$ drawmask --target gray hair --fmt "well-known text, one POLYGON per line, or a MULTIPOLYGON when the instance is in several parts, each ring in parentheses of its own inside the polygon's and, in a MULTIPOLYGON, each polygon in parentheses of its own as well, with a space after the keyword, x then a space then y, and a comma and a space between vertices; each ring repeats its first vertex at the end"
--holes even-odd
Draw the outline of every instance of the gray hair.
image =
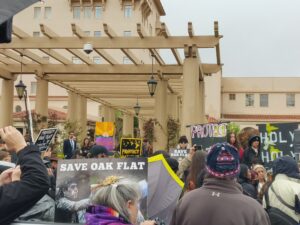
POLYGON ((113 184, 101 187, 96 190, 91 196, 91 203, 96 205, 100 205, 104 206, 109 207, 117 211, 123 218, 129 222, 130 222, 130 214, 127 207, 127 202, 131 200, 131 201, 135 202, 136 201, 140 198, 141 194, 141 192, 138 183, 131 181, 127 179, 120 179, 119 181, 113 184))

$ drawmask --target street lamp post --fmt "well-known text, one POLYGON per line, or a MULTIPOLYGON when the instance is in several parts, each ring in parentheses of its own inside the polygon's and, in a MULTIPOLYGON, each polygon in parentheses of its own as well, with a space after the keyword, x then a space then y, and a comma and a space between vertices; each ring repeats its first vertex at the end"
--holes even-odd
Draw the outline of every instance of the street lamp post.
POLYGON ((34 143, 33 142, 32 137, 32 130, 31 121, 28 109, 27 100, 28 96, 27 93, 26 86, 23 82, 21 79, 17 85, 15 85, 15 87, 19 98, 21 101, 24 96, 25 103, 26 115, 27 119, 29 140, 30 144, 34 143))

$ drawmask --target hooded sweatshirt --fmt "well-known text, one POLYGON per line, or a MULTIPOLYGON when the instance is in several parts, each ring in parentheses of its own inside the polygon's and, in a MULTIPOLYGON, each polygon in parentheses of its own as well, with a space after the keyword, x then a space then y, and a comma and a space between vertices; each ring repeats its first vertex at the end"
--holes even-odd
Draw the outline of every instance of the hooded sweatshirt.
POLYGON ((206 178, 204 181, 204 185, 200 188, 187 193, 179 202, 174 212, 170 225, 238 225, 271 225, 267 214, 260 204, 255 200, 247 196, 243 195, 241 186, 234 180, 222 180, 214 178, 206 178))

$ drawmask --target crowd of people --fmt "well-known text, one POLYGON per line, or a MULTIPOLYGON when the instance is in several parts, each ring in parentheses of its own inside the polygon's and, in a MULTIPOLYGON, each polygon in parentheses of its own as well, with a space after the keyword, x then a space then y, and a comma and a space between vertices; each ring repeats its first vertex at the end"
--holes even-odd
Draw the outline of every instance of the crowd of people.
MULTIPOLYGON (((177 149, 188 149, 188 155, 180 161, 172 158, 168 152, 163 150, 152 153, 148 143, 144 141, 143 152, 144 157, 162 154, 172 169, 185 184, 185 185, 173 215, 171 225, 196 225, 200 224, 211 225, 218 224, 229 225, 300 225, 300 180, 299 165, 290 155, 277 158, 270 169, 266 169, 261 158, 260 149, 260 136, 250 136, 247 149, 241 148, 236 133, 228 133, 227 142, 217 143, 207 151, 200 150, 195 145, 190 147, 186 136, 179 137, 177 149)), ((55 204, 59 208, 59 203, 74 211, 81 210, 81 219, 77 218, 77 222, 85 221, 87 225, 110 225, 130 224, 151 225, 157 222, 139 219, 139 211, 138 200, 141 194, 136 185, 121 177, 108 177, 92 188, 90 198, 75 203, 69 199, 56 202, 57 190, 55 184, 58 159, 49 148, 41 157, 40 151, 34 145, 27 145, 22 135, 13 127, 0 128, 1 144, 6 150, 0 150, 0 224, 8 224, 14 220, 21 221, 39 220, 44 221, 54 221, 55 204)), ((111 157, 110 152, 103 146, 96 145, 92 140, 86 137, 80 147, 73 132, 69 132, 69 139, 64 140, 63 149, 65 159, 100 158, 111 157)), ((66 196, 77 195, 76 188, 70 182, 62 192, 66 196)), ((67 211, 62 213, 62 218, 66 215, 67 211)))

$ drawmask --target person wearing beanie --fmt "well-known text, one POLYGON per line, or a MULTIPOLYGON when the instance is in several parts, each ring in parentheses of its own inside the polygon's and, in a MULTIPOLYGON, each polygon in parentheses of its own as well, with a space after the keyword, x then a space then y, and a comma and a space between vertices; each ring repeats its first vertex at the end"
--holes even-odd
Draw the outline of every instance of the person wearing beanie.
POLYGON ((219 224, 226 225, 271 225, 267 214, 261 205, 255 200, 243 194, 242 187, 237 183, 236 178, 240 171, 239 156, 238 150, 233 146, 226 143, 218 143, 212 147, 206 156, 206 169, 208 174, 202 187, 189 192, 179 201, 172 218, 170 225, 197 225, 201 224, 210 225, 215 225, 219 224))
MULTIPOLYGON (((284 156, 276 159, 273 163, 272 169, 273 171, 273 181, 269 188, 268 187, 267 193, 269 200, 269 206, 278 209, 294 220, 295 224, 300 224, 300 174, 298 166, 296 160, 289 156, 284 156), (281 198, 285 203, 278 199, 281 198)), ((263 202, 264 207, 267 208, 266 197, 264 197, 263 202)), ((272 224, 284 224, 277 221, 273 223, 274 218, 271 217, 272 224)))
POLYGON ((108 157, 109 153, 107 149, 106 148, 106 147, 98 145, 94 145, 91 149, 89 154, 90 158, 104 158, 108 157))
POLYGON ((249 146, 244 152, 242 163, 245 164, 251 169, 254 164, 262 164, 263 166, 263 162, 261 156, 260 145, 261 141, 259 136, 255 135, 250 137, 249 142, 248 141, 249 146))

